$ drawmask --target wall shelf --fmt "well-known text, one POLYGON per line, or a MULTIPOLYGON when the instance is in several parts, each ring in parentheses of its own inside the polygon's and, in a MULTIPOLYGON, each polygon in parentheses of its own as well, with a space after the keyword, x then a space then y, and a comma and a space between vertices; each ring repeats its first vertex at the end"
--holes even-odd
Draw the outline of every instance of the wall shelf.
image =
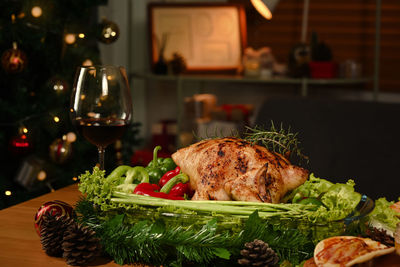
MULTIPOLYGON (((360 86, 372 81, 372 78, 344 79, 345 78, 325 79, 295 78, 282 77, 266 79, 247 77, 237 75, 197 74, 173 75, 158 75, 147 72, 132 72, 129 76, 129 80, 141 80, 145 82, 145 87, 147 87, 148 83, 157 82, 175 83, 175 91, 177 103, 177 127, 178 133, 181 128, 183 109, 184 99, 186 84, 191 82, 210 83, 228 83, 254 85, 275 85, 279 86, 290 85, 292 89, 294 87, 299 89, 299 95, 306 97, 309 95, 309 90, 310 86, 334 86, 336 85, 341 86, 345 85, 350 86, 360 86)), ((223 91, 230 86, 224 86, 217 90, 223 91)), ((257 86, 253 87, 268 90, 268 88, 257 86)))
POLYGON ((176 81, 180 80, 185 81, 194 81, 217 82, 227 82, 250 83, 280 84, 295 84, 300 85, 304 83, 308 84, 319 85, 332 85, 355 84, 363 84, 368 82, 372 80, 371 78, 358 78, 350 79, 346 78, 324 79, 298 78, 289 78, 285 77, 271 78, 268 79, 264 78, 256 78, 248 77, 237 75, 199 74, 171 75, 160 75, 149 73, 144 73, 135 72, 130 74, 130 78, 137 78, 141 79, 162 81, 163 80, 172 81, 176 81))
POLYGON ((183 90, 182 83, 185 82, 217 82, 222 83, 226 82, 241 83, 270 84, 291 85, 298 85, 302 96, 307 96, 309 91, 309 85, 361 85, 372 81, 372 78, 355 78, 351 79, 347 78, 323 79, 299 78, 278 77, 276 78, 254 78, 237 75, 197 74, 173 75, 159 75, 143 72, 141 73, 135 72, 130 74, 130 79, 143 79, 147 81, 175 81, 177 84, 178 96, 180 90, 183 90))

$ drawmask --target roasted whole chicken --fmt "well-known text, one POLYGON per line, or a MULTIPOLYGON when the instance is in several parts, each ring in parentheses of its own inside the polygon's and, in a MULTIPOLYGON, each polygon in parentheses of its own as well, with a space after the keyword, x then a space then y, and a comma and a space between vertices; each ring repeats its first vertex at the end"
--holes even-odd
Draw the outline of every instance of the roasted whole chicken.
POLYGON ((221 138, 217 139, 204 140, 181 149, 175 152, 172 157, 175 162, 181 169, 185 173, 189 175, 191 187, 195 192, 191 200, 232 200, 262 202, 279 203, 282 197, 289 191, 299 186, 305 182, 308 177, 308 171, 297 166, 291 165, 289 161, 281 155, 270 151, 264 147, 258 145, 254 145, 244 140, 237 138, 221 138))

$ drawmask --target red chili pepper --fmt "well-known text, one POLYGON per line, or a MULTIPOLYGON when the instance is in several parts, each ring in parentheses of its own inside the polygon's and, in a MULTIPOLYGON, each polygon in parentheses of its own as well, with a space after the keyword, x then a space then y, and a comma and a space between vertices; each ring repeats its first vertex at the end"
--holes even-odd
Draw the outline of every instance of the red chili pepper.
POLYGON ((177 183, 177 184, 173 186, 169 193, 169 195, 178 196, 184 196, 186 194, 188 197, 190 194, 190 190, 189 183, 177 183))
POLYGON ((172 178, 180 173, 180 168, 178 165, 175 169, 167 172, 161 177, 159 181, 159 185, 161 188, 172 178))
POLYGON ((133 192, 135 194, 141 195, 154 197, 167 199, 178 200, 184 200, 184 198, 179 196, 174 195, 170 195, 162 192, 157 192, 161 189, 160 188, 157 184, 143 183, 139 183, 141 184, 138 184, 133 192))

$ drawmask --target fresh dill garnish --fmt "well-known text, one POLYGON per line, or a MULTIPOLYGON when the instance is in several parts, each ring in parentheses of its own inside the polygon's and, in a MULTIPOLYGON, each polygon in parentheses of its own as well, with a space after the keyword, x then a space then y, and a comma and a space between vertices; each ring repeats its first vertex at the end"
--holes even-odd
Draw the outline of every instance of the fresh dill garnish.
POLYGON ((291 132, 290 125, 286 131, 281 123, 280 128, 276 128, 272 121, 270 129, 265 129, 260 126, 256 126, 253 128, 246 126, 246 130, 244 134, 244 139, 254 144, 259 144, 274 152, 281 154, 287 158, 288 158, 292 155, 295 155, 301 159, 308 161, 308 157, 303 154, 300 147, 300 142, 298 139, 298 133, 291 132))

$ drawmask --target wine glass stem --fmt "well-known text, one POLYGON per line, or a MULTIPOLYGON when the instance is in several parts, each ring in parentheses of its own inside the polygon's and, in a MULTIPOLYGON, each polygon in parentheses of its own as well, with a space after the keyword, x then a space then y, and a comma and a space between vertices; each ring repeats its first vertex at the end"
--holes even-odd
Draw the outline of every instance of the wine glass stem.
POLYGON ((104 170, 104 161, 105 147, 98 147, 99 164, 99 166, 100 170, 104 170))

